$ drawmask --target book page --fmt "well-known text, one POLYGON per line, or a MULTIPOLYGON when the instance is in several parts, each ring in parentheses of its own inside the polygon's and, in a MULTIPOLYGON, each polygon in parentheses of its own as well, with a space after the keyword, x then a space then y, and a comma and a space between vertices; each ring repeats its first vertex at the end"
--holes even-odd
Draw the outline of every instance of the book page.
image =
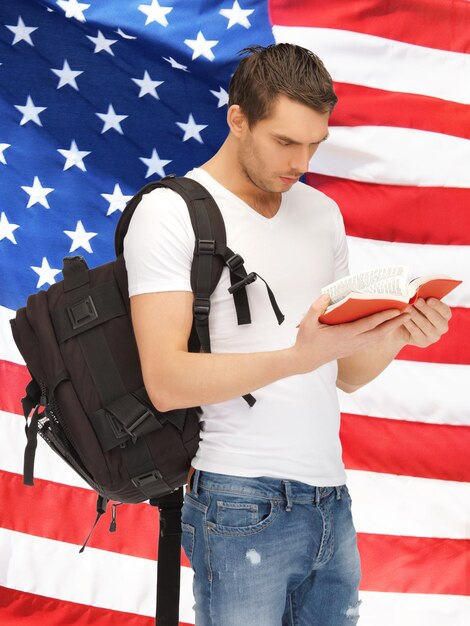
POLYGON ((406 296, 407 292, 407 279, 409 270, 408 266, 393 266, 389 267, 383 267, 350 275, 332 283, 321 289, 321 294, 326 294, 330 296, 331 300, 330 306, 335 304, 350 294, 351 292, 406 296))

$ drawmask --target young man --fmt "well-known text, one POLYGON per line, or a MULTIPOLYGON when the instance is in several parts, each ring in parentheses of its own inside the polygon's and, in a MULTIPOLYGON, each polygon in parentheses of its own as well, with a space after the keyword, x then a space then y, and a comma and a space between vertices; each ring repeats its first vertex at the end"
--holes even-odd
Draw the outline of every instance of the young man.
POLYGON ((406 343, 426 347, 446 332, 451 310, 440 301, 420 302, 402 315, 392 309, 349 324, 328 327, 317 320, 329 302, 318 295, 322 286, 349 273, 347 247, 341 215, 334 201, 298 181, 318 147, 328 136, 328 118, 336 102, 331 79, 318 57, 303 48, 283 44, 250 49, 239 65, 229 85, 228 138, 212 159, 187 174, 210 190, 224 215, 229 248, 242 255, 248 272, 255 271, 268 281, 286 318, 279 327, 262 281, 256 281, 247 288, 253 323, 238 327, 227 268, 213 296, 209 323, 213 354, 188 353, 187 344, 192 322, 191 262, 195 238, 184 201, 171 191, 158 189, 145 196, 134 215, 125 244, 133 320, 147 391, 155 406, 163 411, 178 407, 201 406, 201 442, 192 466, 196 469, 183 508, 183 545, 194 570, 196 626, 347 626, 358 621, 360 567, 338 432, 340 415, 336 387, 351 393, 377 376, 406 343), (257 401, 251 409, 241 397, 253 391, 257 401))

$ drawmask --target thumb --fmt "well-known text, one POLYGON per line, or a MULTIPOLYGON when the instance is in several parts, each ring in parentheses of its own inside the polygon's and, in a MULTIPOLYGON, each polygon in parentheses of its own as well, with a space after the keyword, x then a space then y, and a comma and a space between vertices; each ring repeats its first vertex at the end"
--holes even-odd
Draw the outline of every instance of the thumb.
POLYGON ((324 313, 330 302, 330 298, 328 295, 324 294, 314 301, 308 311, 304 316, 304 317, 297 327, 298 328, 302 322, 307 316, 311 316, 315 319, 318 319, 324 313))
POLYGON ((323 294, 311 305, 310 312, 314 314, 316 317, 320 317, 323 314, 330 303, 331 299, 327 294, 323 294))

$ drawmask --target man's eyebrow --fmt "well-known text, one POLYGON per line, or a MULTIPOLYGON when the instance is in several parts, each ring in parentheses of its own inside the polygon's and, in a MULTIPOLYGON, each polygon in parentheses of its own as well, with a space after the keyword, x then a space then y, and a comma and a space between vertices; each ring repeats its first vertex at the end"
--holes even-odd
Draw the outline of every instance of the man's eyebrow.
MULTIPOLYGON (((273 136, 278 139, 294 145, 299 145, 302 143, 298 141, 284 135, 276 133, 273 133, 273 136)), ((327 132, 327 134, 320 140, 316 142, 312 142, 313 145, 317 145, 325 141, 326 141, 329 136, 329 132, 327 132)))

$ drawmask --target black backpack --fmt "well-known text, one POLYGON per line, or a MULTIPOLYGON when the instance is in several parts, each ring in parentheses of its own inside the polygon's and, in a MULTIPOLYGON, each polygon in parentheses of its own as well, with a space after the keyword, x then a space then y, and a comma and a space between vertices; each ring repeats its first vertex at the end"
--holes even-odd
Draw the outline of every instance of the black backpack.
MULTIPOLYGON (((169 188, 181 195, 187 204, 196 240, 191 273, 191 285, 194 293, 193 324, 187 348, 193 352, 210 352, 209 321, 211 295, 217 285, 224 266, 229 267, 231 287, 239 325, 251 322, 246 286, 258 278, 256 273, 247 274, 242 257, 227 248, 224 222, 215 201, 205 188, 192 179, 169 176, 157 182, 151 182, 138 192, 127 205, 116 228, 115 241, 116 260, 90 270, 81 256, 64 258, 63 280, 29 297, 26 307, 19 309, 11 323, 14 338, 32 377, 22 401, 26 424, 27 441, 24 460, 24 484, 33 486, 33 465, 38 433, 97 493, 97 515, 92 531, 110 500, 125 503, 149 502, 160 509, 160 536, 158 557, 157 610, 159 626, 176 626, 178 622, 181 534, 181 511, 184 485, 199 441, 198 407, 160 412, 152 405, 145 390, 130 315, 127 276, 123 254, 123 241, 133 214, 143 195, 158 187, 169 188)), ((278 322, 282 324, 283 316, 270 289, 266 286, 278 322)), ((255 399, 248 393, 244 398, 252 407, 255 399)))

